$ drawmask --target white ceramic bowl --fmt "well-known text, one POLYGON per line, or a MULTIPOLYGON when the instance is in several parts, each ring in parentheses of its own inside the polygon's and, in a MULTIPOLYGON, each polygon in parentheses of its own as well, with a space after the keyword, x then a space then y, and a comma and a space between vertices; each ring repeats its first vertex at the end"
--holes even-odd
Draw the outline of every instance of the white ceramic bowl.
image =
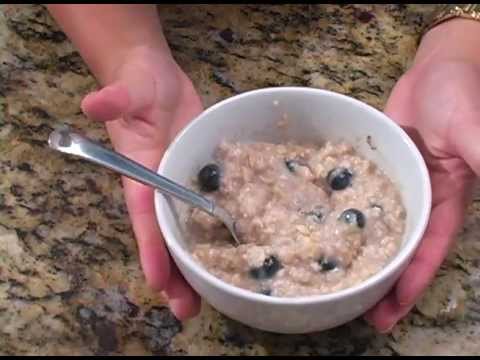
POLYGON ((395 181, 401 193, 407 212, 406 229, 401 249, 392 261, 381 271, 357 286, 330 294, 293 298, 266 297, 228 284, 210 274, 191 257, 185 241, 183 226, 186 206, 156 193, 155 200, 157 217, 170 253, 184 277, 206 302, 227 316, 252 327, 279 333, 305 333, 323 330, 343 324, 361 315, 379 301, 391 288, 407 265, 420 242, 429 219, 431 203, 431 189, 429 176, 424 160, 414 144, 403 130, 381 112, 362 102, 340 94, 318 89, 291 87, 280 87, 251 91, 229 98, 214 105, 202 113, 181 132, 168 148, 159 167, 159 173, 188 187, 200 168, 211 160, 215 148, 222 140, 259 141, 281 142, 289 140, 300 141, 342 140, 350 143, 364 156, 372 160, 395 181), (284 118, 290 126, 279 128, 277 123, 284 118), (375 150, 367 143, 367 137, 374 146, 375 150))

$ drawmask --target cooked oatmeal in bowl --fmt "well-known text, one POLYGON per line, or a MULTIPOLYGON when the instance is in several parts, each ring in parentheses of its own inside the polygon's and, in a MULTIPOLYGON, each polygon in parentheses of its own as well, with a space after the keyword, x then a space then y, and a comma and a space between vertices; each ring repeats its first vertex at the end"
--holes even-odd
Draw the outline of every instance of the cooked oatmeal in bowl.
POLYGON ((277 87, 246 92, 224 100, 208 108, 182 130, 166 150, 158 169, 159 173, 216 201, 237 217, 242 244, 235 247, 228 234, 214 219, 160 193, 155 193, 155 211, 169 254, 182 275, 203 300, 224 315, 249 326, 278 333, 298 334, 329 329, 361 316, 389 292, 412 258, 420 243, 429 219, 431 200, 430 178, 422 156, 407 134, 383 113, 362 102, 347 96, 320 89, 289 87, 277 87))
POLYGON ((393 182, 375 165, 358 154, 353 147, 344 142, 335 143, 327 142, 322 145, 277 144, 262 142, 222 142, 215 151, 214 161, 202 167, 197 176, 195 187, 233 215, 243 244, 235 246, 230 238, 230 234, 220 221, 197 209, 192 209, 187 222, 191 248, 194 258, 211 273, 230 284, 268 296, 293 297, 330 293, 358 284, 384 267, 399 249, 405 225, 405 212, 400 195, 393 182))

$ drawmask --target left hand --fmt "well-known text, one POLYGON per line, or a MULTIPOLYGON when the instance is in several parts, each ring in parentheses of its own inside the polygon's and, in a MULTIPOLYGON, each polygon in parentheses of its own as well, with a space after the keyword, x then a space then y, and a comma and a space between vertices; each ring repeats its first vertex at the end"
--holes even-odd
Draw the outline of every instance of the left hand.
POLYGON ((416 143, 423 155, 429 169, 432 185, 433 198, 430 222, 420 246, 410 264, 390 293, 378 304, 366 314, 366 320, 382 333, 389 332, 399 320, 406 316, 431 282, 455 241, 455 237, 463 222, 466 208, 475 179, 480 173, 480 105, 478 94, 480 94, 480 60, 468 53, 474 44, 468 44, 464 54, 461 48, 452 49, 450 40, 456 40, 454 47, 462 46, 459 26, 473 27, 468 31, 476 31, 480 37, 480 24, 468 19, 466 24, 454 20, 437 31, 433 31, 421 46, 414 65, 398 82, 394 88, 388 101, 385 111, 392 119, 402 126, 416 143))

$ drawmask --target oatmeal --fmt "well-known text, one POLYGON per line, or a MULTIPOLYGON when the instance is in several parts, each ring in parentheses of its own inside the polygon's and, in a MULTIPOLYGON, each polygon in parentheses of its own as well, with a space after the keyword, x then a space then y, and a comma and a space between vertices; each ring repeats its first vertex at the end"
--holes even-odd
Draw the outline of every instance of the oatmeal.
POLYGON ((233 285, 270 296, 293 297, 334 292, 358 284, 382 269, 399 249, 405 225, 405 211, 399 194, 391 180, 372 163, 358 155, 351 146, 343 143, 337 144, 327 143, 320 147, 311 145, 256 143, 222 143, 217 149, 214 163, 208 164, 200 170, 197 181, 200 190, 234 216, 242 243, 239 247, 234 245, 227 230, 220 221, 196 209, 191 210, 187 223, 194 258, 214 275, 233 285))

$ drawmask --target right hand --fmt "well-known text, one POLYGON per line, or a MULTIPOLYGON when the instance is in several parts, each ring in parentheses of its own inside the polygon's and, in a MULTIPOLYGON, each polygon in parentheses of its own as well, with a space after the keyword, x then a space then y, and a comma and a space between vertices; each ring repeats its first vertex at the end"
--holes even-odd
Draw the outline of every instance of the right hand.
MULTIPOLYGON (((157 169, 166 147, 178 131, 202 111, 202 104, 191 82, 169 54, 147 47, 138 47, 129 52, 107 81, 107 86, 86 96, 82 103, 82 109, 89 118, 106 123, 107 130, 115 150, 153 170, 157 169)), ((122 179, 125 199, 138 245, 141 263, 148 285, 157 291, 164 290, 169 298, 170 307, 175 316, 181 320, 194 316, 200 311, 200 298, 186 282, 170 258, 157 223, 154 209, 153 190, 149 187, 124 177, 122 179)))

